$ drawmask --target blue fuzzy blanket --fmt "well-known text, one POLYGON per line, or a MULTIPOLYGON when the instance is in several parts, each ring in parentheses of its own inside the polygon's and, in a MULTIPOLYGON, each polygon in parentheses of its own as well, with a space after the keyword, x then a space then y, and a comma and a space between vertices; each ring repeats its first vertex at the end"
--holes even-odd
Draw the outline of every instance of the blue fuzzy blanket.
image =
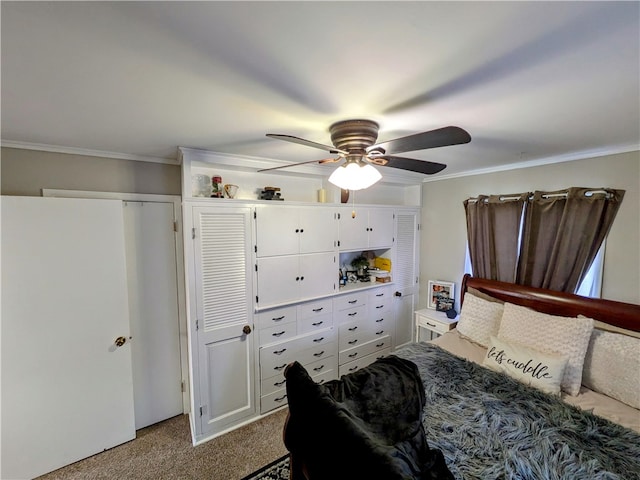
POLYGON ((613 479, 628 480, 640 479, 640 434, 566 403, 560 399, 518 382, 503 374, 495 372, 458 357, 433 344, 419 343, 401 348, 394 354, 417 364, 425 388, 426 398, 423 421, 429 446, 442 450, 449 469, 456 479, 581 480, 613 479))

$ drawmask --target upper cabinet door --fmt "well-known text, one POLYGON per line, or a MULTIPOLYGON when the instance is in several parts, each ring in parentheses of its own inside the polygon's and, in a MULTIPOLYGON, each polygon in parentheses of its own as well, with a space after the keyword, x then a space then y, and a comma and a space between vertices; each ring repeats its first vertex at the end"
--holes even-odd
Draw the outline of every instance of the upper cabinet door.
POLYGON ((335 249, 337 241, 337 222, 333 208, 319 206, 311 207, 281 206, 265 206, 256 208, 256 221, 257 257, 263 257, 304 253, 331 252, 335 249))
POLYGON ((300 234, 299 217, 298 208, 285 206, 263 207, 256 207, 256 220, 255 218, 257 249, 256 253, 258 257, 272 256, 292 254, 297 254, 299 250, 299 240, 300 234))
POLYGON ((359 207, 353 208, 345 207, 341 207, 339 211, 339 235, 340 243, 339 248, 342 250, 363 249, 368 248, 368 209, 359 207))
POLYGON ((392 209, 387 208, 365 207, 358 207, 354 208, 346 207, 340 207, 339 229, 340 247, 341 250, 350 250, 384 248, 389 248, 393 245, 394 231, 394 214, 392 209))
POLYGON ((335 209, 326 207, 301 207, 299 210, 299 223, 301 231, 300 240, 300 253, 332 252, 337 247, 338 232, 338 225, 335 209))
POLYGON ((368 248, 388 248, 393 245, 394 235, 394 213, 392 209, 382 208, 370 208, 369 213, 368 231, 369 235, 368 248))

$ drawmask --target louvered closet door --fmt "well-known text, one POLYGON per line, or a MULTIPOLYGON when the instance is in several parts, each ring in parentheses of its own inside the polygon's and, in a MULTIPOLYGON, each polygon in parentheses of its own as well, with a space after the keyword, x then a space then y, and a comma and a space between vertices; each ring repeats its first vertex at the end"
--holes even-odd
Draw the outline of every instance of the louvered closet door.
POLYGON ((419 232, 418 227, 418 211, 397 211, 396 216, 396 257, 391 270, 397 291, 401 293, 396 304, 396 332, 395 343, 396 347, 412 341, 414 314, 418 299, 419 232))
POLYGON ((250 208, 193 207, 196 306, 198 358, 197 373, 199 380, 199 392, 194 392, 196 421, 199 417, 201 430, 195 434, 202 437, 216 433, 256 413, 254 397, 254 333, 245 334, 243 329, 248 326, 252 327, 251 237, 250 208))

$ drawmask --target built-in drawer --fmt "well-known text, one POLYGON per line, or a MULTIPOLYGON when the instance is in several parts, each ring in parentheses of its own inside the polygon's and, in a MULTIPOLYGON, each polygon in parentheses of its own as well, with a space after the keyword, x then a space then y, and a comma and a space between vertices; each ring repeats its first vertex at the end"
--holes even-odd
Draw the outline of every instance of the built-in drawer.
POLYGON ((259 329, 259 343, 261 346, 295 337, 297 333, 297 324, 295 323, 288 323, 281 325, 277 325, 266 328, 259 329))
POLYGON ((387 348, 362 357, 358 359, 344 364, 339 367, 338 376, 340 377, 347 374, 352 373, 371 364, 380 358, 383 358, 391 353, 391 348, 387 348))
MULTIPOLYGON (((334 376, 337 371, 337 358, 333 349, 326 351, 327 355, 322 355, 319 357, 311 355, 306 358, 312 358, 314 361, 304 362, 297 358, 294 359, 300 362, 304 366, 308 373, 316 382, 323 381, 334 376)), ((281 369, 276 375, 261 380, 261 396, 265 396, 282 389, 286 387, 286 380, 284 374, 285 369, 281 369)))
POLYGON ((338 344, 339 351, 341 351, 354 348, 354 347, 362 345, 373 338, 371 333, 365 327, 361 328, 355 325, 351 328, 357 328, 357 330, 351 333, 340 333, 339 338, 339 346, 338 344))
MULTIPOLYGON (((268 381, 261 381, 261 393, 260 412, 264 413, 287 404, 286 381, 283 375, 279 377, 274 377, 268 381)), ((338 370, 334 356, 329 358, 320 360, 311 363, 304 366, 314 382, 321 384, 336 379, 338 370)))
POLYGON ((340 325, 341 323, 354 321, 363 318, 363 319, 367 317, 367 310, 365 305, 361 305, 363 306, 354 307, 336 312, 334 315, 334 320, 337 325, 340 325))
POLYGON ((342 365, 345 363, 361 358, 377 351, 383 350, 387 348, 391 348, 391 343, 392 337, 389 335, 374 339, 352 348, 339 351, 339 364, 342 365))
POLYGON ((389 303, 393 297, 393 287, 382 286, 384 287, 380 287, 367 291, 368 300, 368 304, 377 302, 381 300, 385 300, 389 303))
POLYGON ((330 357, 335 356, 337 352, 335 342, 329 342, 327 343, 323 343, 319 345, 315 345, 311 347, 300 351, 293 356, 293 359, 296 360, 303 365, 305 365, 330 357))
POLYGON ((350 308, 355 307, 361 306, 366 304, 367 294, 366 292, 352 292, 337 297, 333 299, 334 311, 338 311, 350 308))
POLYGON ((301 304, 297 306, 297 315, 298 319, 306 319, 315 317, 327 314, 332 313, 333 309, 333 302, 331 298, 327 299, 309 302, 301 304))
POLYGON ((310 332, 321 329, 333 327, 333 314, 330 312, 325 314, 301 319, 299 318, 297 323, 298 327, 298 333, 304 333, 310 332))
POLYGON ((346 322, 340 323, 338 326, 339 337, 351 335, 367 330, 368 324, 367 319, 363 316, 361 318, 346 322))
POLYGON ((328 372, 335 371, 337 365, 336 356, 332 356, 303 365, 307 372, 315 382, 319 381, 318 377, 328 372))
POLYGON ((271 393, 267 395, 261 396, 261 401, 260 408, 262 414, 266 412, 282 406, 287 405, 287 395, 285 389, 282 389, 271 393))
MULTIPOLYGON (((298 337, 285 341, 264 346, 259 348, 260 374, 260 379, 265 379, 270 378, 283 372, 287 364, 297 359, 301 358, 302 354, 309 355, 309 352, 316 353, 323 351, 335 352, 335 346, 333 343, 335 336, 333 329, 325 329, 298 337)), ((310 362, 314 358, 309 358, 310 362)), ((305 362, 299 360, 301 364, 305 362)))
POLYGON ((261 381, 261 390, 260 392, 262 397, 273 393, 286 387, 286 380, 284 376, 284 371, 281 374, 261 381))
POLYGON ((279 325, 295 322, 297 318, 297 311, 295 306, 291 306, 289 307, 279 308, 259 313, 254 316, 257 329, 268 328, 279 325))
POLYGON ((367 322, 367 330, 372 333, 379 336, 381 331, 385 331, 389 334, 391 334, 394 326, 394 322, 392 316, 392 311, 384 315, 377 316, 367 322))

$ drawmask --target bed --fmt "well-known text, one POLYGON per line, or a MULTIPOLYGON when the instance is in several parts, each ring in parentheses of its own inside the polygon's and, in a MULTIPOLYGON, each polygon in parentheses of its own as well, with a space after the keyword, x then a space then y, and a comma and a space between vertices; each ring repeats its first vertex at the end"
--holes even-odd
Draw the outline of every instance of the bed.
POLYGON ((293 379, 287 378, 287 389, 292 388, 283 439, 291 454, 291 479, 353 478, 353 471, 367 471, 368 478, 545 479, 640 479, 640 305, 597 299, 465 276, 461 284, 462 304, 458 326, 435 340, 411 344, 395 351, 391 356, 406 372, 401 380, 390 380, 389 364, 378 361, 363 370, 349 389, 349 376, 315 387, 311 395, 321 395, 338 405, 342 423, 334 424, 318 414, 318 405, 306 397, 298 402, 293 379), (379 417, 394 414, 405 435, 401 442, 380 432, 379 417), (363 392, 376 391, 378 412, 366 412, 361 404, 372 404, 363 392), (414 390, 413 379, 425 393, 413 396, 409 404, 403 397, 414 390), (317 420, 312 429, 299 418, 306 415, 317 420), (335 465, 352 463, 350 473, 335 465), (374 475, 391 465, 391 473, 374 475), (414 379, 405 365, 415 366, 414 379), (323 468, 307 468, 315 462, 323 468), (377 390, 360 387, 374 384, 377 390), (405 403, 398 402, 399 391, 405 403), (383 410, 378 405, 393 405, 383 410))

